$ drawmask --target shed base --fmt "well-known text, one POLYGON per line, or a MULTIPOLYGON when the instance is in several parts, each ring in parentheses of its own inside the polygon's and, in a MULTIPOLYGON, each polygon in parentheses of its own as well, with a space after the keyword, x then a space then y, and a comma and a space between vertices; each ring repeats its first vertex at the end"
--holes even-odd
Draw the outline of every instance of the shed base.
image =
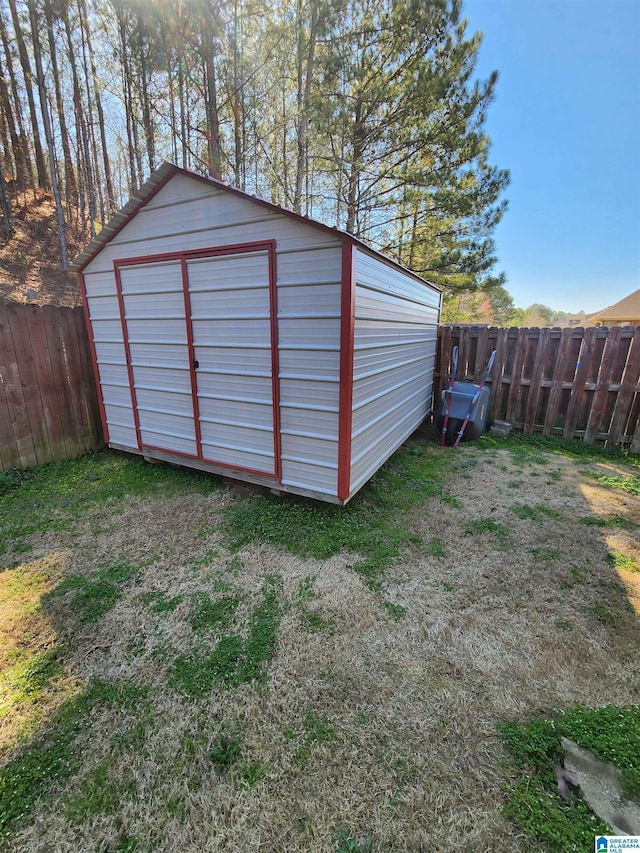
POLYGON ((267 488, 274 492, 279 492, 298 495, 315 499, 338 505, 343 505, 347 502, 335 496, 313 490, 279 483, 270 477, 234 469, 217 464, 202 461, 163 451, 146 449, 142 450, 114 443, 108 443, 110 448, 116 450, 141 456, 148 462, 160 461, 179 465, 186 468, 191 468, 224 477, 250 483, 267 488))

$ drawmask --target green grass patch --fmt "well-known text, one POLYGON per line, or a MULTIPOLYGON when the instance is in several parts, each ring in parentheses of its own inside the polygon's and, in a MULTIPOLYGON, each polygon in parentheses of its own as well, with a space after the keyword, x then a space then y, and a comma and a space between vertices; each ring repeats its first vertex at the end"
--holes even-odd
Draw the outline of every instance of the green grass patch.
POLYGON ((94 677, 80 694, 66 701, 57 709, 48 723, 38 736, 24 745, 15 756, 0 769, 0 838, 7 837, 14 833, 29 815, 39 798, 54 786, 72 777, 79 766, 81 758, 81 739, 90 735, 90 717, 92 709, 104 707, 132 709, 140 703, 146 695, 144 690, 128 683, 111 684, 94 677))
POLYGON ((407 613, 407 608, 403 605, 383 599, 381 602, 382 607, 394 621, 399 622, 405 618, 407 613))
POLYGON ((555 562, 561 560, 563 555, 559 549, 545 545, 539 545, 527 549, 527 551, 534 560, 538 562, 555 562))
POLYGON ((623 462, 636 467, 640 467, 640 459, 626 448, 610 447, 604 447, 586 444, 581 441, 560 438, 538 434, 527 435, 513 431, 508 437, 498 439, 487 433, 480 437, 475 446, 479 449, 509 449, 516 459, 523 461, 531 461, 531 457, 537 457, 541 451, 562 455, 577 461, 610 459, 623 462))
POLYGON ((515 504, 510 509, 519 519, 533 521, 539 523, 551 518, 556 519, 561 518, 561 513, 554 509, 542 504, 531 505, 525 504, 515 504))
POLYGON ((212 651, 202 646, 189 653, 176 657, 169 674, 169 686, 193 698, 204 699, 209 695, 214 686, 233 687, 244 683, 265 681, 267 674, 266 668, 275 653, 277 642, 277 635, 281 617, 282 577, 275 575, 266 575, 262 587, 262 600, 249 615, 247 635, 223 634, 212 651))
POLYGON ((549 720, 533 718, 526 723, 507 722, 500 725, 500 731, 513 763, 521 775, 510 795, 505 813, 516 822, 529 838, 543 845, 544 849, 555 852, 592 849, 594 836, 598 834, 612 834, 609 827, 595 816, 585 801, 579 797, 572 803, 567 803, 558 795, 553 765, 564 760, 560 739, 563 735, 589 750, 603 760, 612 762, 621 770, 624 795, 632 799, 640 795, 640 706, 618 707, 608 705, 600 708, 590 709, 577 705, 549 720))
POLYGON ((326 715, 319 715, 311 709, 307 709, 301 731, 285 728, 283 732, 286 739, 297 743, 293 758, 295 763, 299 765, 306 764, 310 756, 312 747, 316 744, 333 742, 337 740, 337 730, 330 720, 326 715))
POLYGON ((335 621, 333 618, 325 619, 320 612, 309 607, 309 602, 313 600, 314 596, 313 586, 316 580, 316 576, 311 575, 304 578, 299 585, 296 598, 296 603, 299 613, 300 622, 302 629, 311 633, 322 632, 332 635, 335 633, 335 621))
POLYGON ((258 783, 264 779, 269 769, 268 764, 254 759, 247 759, 242 761, 238 764, 237 771, 237 778, 239 787, 245 790, 250 790, 255 787, 258 783))
POLYGON ((341 829, 335 837, 337 845, 335 853, 373 853, 373 839, 370 837, 362 841, 358 841, 356 837, 352 836, 349 830, 345 829, 341 829))
POLYGON ((628 556, 620 552, 609 552, 608 557, 609 562, 616 570, 628 572, 640 572, 640 563, 628 556))
POLYGON ((344 508, 305 499, 284 499, 268 495, 243 498, 232 503, 226 510, 226 540, 229 547, 236 550, 251 542, 261 541, 285 547, 297 556, 325 559, 342 551, 357 553, 362 557, 353 567, 369 585, 376 587, 383 571, 397 561, 403 547, 411 544, 412 539, 402 520, 403 511, 432 497, 446 498, 442 480, 453 459, 434 447, 421 442, 405 448, 394 455, 363 490, 344 508))
POLYGON ((617 625, 619 618, 618 614, 613 612, 601 604, 596 602, 595 604, 584 607, 584 612, 596 621, 603 625, 611 627, 617 625))
POLYGON ((165 613, 174 612, 184 599, 184 595, 178 595, 171 597, 167 597, 166 593, 162 591, 156 591, 148 593, 142 594, 139 600, 155 614, 160 615, 165 613))
POLYGON ((123 800, 132 800, 137 792, 137 785, 133 777, 122 781, 116 779, 113 772, 114 756, 109 756, 90 771, 86 778, 80 782, 78 794, 68 798, 64 804, 64 812, 70 822, 79 824, 99 814, 110 815, 116 814, 121 806, 123 800))
POLYGON ((0 516, 3 521, 0 537, 0 554, 15 547, 22 548, 28 547, 21 540, 39 532, 65 530, 85 516, 87 508, 94 505, 109 502, 115 512, 119 503, 127 496, 144 496, 152 494, 173 494, 194 490, 206 494, 222 486, 217 478, 197 472, 164 465, 150 465, 138 457, 133 458, 110 451, 88 454, 76 459, 53 463, 25 471, 8 471, 0 474, 0 516))
POLYGON ((481 535, 486 533, 490 533, 494 534, 502 539, 508 538, 508 530, 504 525, 490 518, 480 518, 470 521, 464 525, 465 532, 470 535, 481 535))
POLYGON ((231 623, 241 600, 240 596, 225 596, 213 601, 207 592, 195 592, 191 597, 192 608, 189 618, 190 625, 194 631, 214 630, 225 631, 231 623))
POLYGON ((640 495, 640 476, 636 475, 625 475, 619 476, 603 474, 591 471, 590 476, 597 480, 599 484, 607 488, 633 495, 640 495))
POLYGON ((43 597, 43 603, 50 602, 63 596, 69 596, 69 606, 81 624, 88 624, 98 620, 113 608, 122 595, 122 587, 138 575, 140 569, 132 566, 125 560, 121 560, 110 566, 99 569, 87 575, 72 574, 63 579, 58 585, 43 597))
POLYGON ((445 557, 445 551, 442 543, 438 538, 433 538, 427 545, 425 549, 425 554, 439 559, 445 557))
POLYGON ((17 662, 0 674, 0 718, 7 715, 16 705, 24 702, 37 700, 40 695, 46 690, 52 679, 62 671, 63 665, 59 655, 59 647, 37 652, 17 662))

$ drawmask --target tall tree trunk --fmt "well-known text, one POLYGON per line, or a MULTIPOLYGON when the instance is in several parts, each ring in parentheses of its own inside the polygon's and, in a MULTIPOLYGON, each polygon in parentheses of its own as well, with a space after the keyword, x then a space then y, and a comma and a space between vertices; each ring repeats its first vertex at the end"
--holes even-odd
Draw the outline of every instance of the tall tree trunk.
POLYGON ((21 148, 20 141, 8 89, 6 85, 2 62, 0 60, 0 104, 6 123, 6 132, 9 138, 6 143, 10 143, 12 160, 15 168, 16 185, 20 189, 24 189, 25 185, 24 160, 23 152, 21 148))
POLYGON ((0 207, 1 207, 6 229, 10 235, 13 231, 15 226, 15 222, 8 190, 4 176, 4 170, 0 164, 0 207))
POLYGON ((147 157, 150 171, 153 172, 155 165, 155 130, 151 116, 148 85, 149 77, 149 63, 147 55, 148 47, 148 35, 145 23, 142 17, 138 15, 137 27, 138 45, 138 52, 140 67, 141 101, 143 125, 147 157))
POLYGON ((131 93, 131 78, 127 42, 127 33, 124 12, 120 7, 115 6, 116 16, 118 23, 118 33, 120 42, 122 82, 127 135, 127 148, 129 164, 129 190, 132 195, 139 187, 136 171, 133 129, 133 117, 132 113, 133 107, 131 93))
POLYGON ((12 146, 10 142, 7 119, 0 96, 0 137, 2 144, 5 164, 2 168, 6 168, 11 174, 13 178, 16 173, 12 146))
POLYGON ((244 88, 241 76, 241 68, 243 64, 242 49, 243 44, 242 21, 239 9, 239 0, 234 0, 233 13, 232 47, 232 105, 234 121, 234 177, 236 186, 244 190, 245 186, 244 137, 244 88))
MULTIPOLYGON (((68 57, 72 73, 74 106, 79 149, 81 148, 84 164, 84 182, 87 197, 90 232, 91 236, 95 236, 96 206, 95 193, 88 136, 85 118, 79 77, 75 59, 76 50, 73 41, 69 18, 69 8, 64 2, 61 6, 61 16, 64 24, 67 42, 68 57)), ((84 193, 81 193, 81 205, 84 220, 85 213, 83 201, 84 193)))
POLYGON ((183 61, 182 50, 181 48, 178 57, 178 86, 180 113, 180 131, 182 150, 182 167, 187 169, 187 124, 185 104, 183 61))
POLYGON ((101 94, 90 31, 89 22, 85 0, 79 0, 79 7, 81 18, 84 22, 90 63, 94 97, 97 111, 102 153, 103 167, 106 184, 107 196, 107 213, 109 217, 116 210, 116 199, 114 189, 109 155, 105 129, 105 125, 101 94))
POLYGON ((23 71, 32 127, 38 184, 41 189, 50 189, 50 183, 45 164, 33 91, 31 67, 17 11, 16 0, 8 0, 21 64, 23 71))
POLYGON ((66 229, 58 182, 56 164, 56 155, 47 99, 41 54, 41 50, 37 25, 37 15, 35 7, 35 0, 28 0, 28 6, 32 33, 34 57, 36 65, 36 74, 44 131, 49 155, 52 191, 54 196, 62 269, 66 271, 68 267, 68 255, 66 229))
POLYGON ((211 21, 214 11, 208 8, 204 12, 202 24, 202 49, 205 72, 205 110, 207 133, 207 151, 208 167, 213 177, 217 179, 222 179, 222 160, 219 125, 219 119, 215 73, 215 60, 214 33, 211 21))
POLYGON ((61 91, 55 39, 53 30, 54 16, 51 0, 44 0, 44 10, 46 22, 51 66, 55 92, 56 108, 60 130, 64 161, 65 183, 65 192, 68 213, 72 206, 77 203, 77 185, 72 157, 63 101, 61 91))
MULTIPOLYGON (((17 140, 11 139, 14 146, 14 159, 16 163, 16 174, 19 189, 24 189, 35 186, 35 181, 29 146, 22 118, 22 108, 18 92, 17 85, 4 19, 0 11, 0 35, 7 65, 7 75, 11 85, 11 94, 13 98, 13 113, 15 120, 15 130, 17 134, 17 140), (22 164, 18 170, 18 163, 22 164)), ((7 90, 7 109, 11 110, 11 100, 7 90)), ((0 68, 0 76, 6 89, 6 82, 0 68)))
POLYGON ((97 198, 99 206, 101 225, 105 224, 106 218, 98 153, 95 131, 95 126, 93 114, 93 108, 87 52, 87 23, 83 17, 81 9, 81 0, 78 0, 78 8, 80 23, 80 31, 86 96, 87 114, 87 124, 92 156, 91 163, 94 174, 94 185, 97 192, 97 198))
POLYGON ((308 40, 305 51, 304 27, 302 22, 303 8, 303 0, 298 0, 297 5, 298 27, 297 52, 297 138, 296 181, 293 210, 298 213, 302 213, 302 200, 304 180, 308 167, 309 111, 315 60, 315 51, 318 32, 318 9, 317 0, 310 0, 312 6, 308 40))
POLYGON ((347 210, 346 231, 352 234, 356 234, 358 213, 360 179, 362 164, 362 158, 364 150, 364 129, 361 124, 361 104, 359 100, 356 106, 352 145, 352 159, 349 167, 347 201, 347 210))

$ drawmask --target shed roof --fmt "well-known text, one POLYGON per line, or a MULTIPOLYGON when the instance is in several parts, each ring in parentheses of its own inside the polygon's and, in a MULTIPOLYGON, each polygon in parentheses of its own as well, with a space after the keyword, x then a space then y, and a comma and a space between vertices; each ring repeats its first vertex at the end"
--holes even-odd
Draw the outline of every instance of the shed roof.
POLYGON ((634 320, 640 320, 640 289, 638 289, 615 304, 597 313, 591 318, 592 322, 598 322, 634 320))
POLYGON ((70 271, 81 271, 100 251, 135 215, 142 206, 148 201, 177 173, 210 185, 219 190, 235 195, 314 228, 323 230, 364 249, 388 264, 439 291, 444 289, 400 264, 349 233, 296 213, 229 185, 216 179, 183 169, 166 160, 131 197, 127 203, 117 211, 99 233, 91 240, 70 265, 70 271))

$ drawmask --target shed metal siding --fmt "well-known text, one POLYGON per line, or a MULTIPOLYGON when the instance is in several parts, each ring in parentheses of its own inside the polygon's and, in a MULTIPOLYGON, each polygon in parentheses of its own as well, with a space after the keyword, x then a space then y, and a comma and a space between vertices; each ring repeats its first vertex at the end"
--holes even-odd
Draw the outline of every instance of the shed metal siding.
MULTIPOLYGON (((337 496, 341 248, 340 236, 301 223, 177 172, 87 264, 83 271, 87 310, 92 329, 109 443, 134 449, 138 447, 113 262, 137 258, 228 246, 267 239, 276 241, 277 311, 281 438, 282 484, 337 496)), ((273 426, 269 437, 269 404, 265 390, 271 379, 258 354, 266 346, 269 323, 263 282, 236 269, 228 283, 232 302, 214 288, 198 295, 198 285, 190 286, 194 347, 213 334, 234 356, 198 376, 199 389, 205 399, 216 399, 215 412, 206 408, 202 414, 202 452, 222 463, 260 471, 273 470, 273 426), (215 422, 217 430, 228 428, 229 435, 204 447, 208 422, 215 422), (246 457, 239 451, 250 440, 246 457)), ((145 366, 159 357, 164 344, 174 348, 186 345, 170 323, 185 323, 184 308, 180 318, 172 286, 156 282, 154 292, 137 304, 134 293, 123 293, 126 311, 133 311, 133 338, 146 353, 145 359, 137 352, 136 382, 153 384, 145 366), (162 322, 168 338, 161 342, 154 340, 156 323, 162 322), (144 312, 155 319, 145 323, 144 312)), ((181 420, 165 425, 187 453, 193 447, 191 435, 176 427, 184 426, 181 420)), ((145 397, 148 410, 163 408, 145 397)))
POLYGON ((360 488, 413 431, 429 413, 434 369, 440 301, 440 293, 436 290, 358 248, 356 254, 356 274, 351 461, 350 494, 360 488))

